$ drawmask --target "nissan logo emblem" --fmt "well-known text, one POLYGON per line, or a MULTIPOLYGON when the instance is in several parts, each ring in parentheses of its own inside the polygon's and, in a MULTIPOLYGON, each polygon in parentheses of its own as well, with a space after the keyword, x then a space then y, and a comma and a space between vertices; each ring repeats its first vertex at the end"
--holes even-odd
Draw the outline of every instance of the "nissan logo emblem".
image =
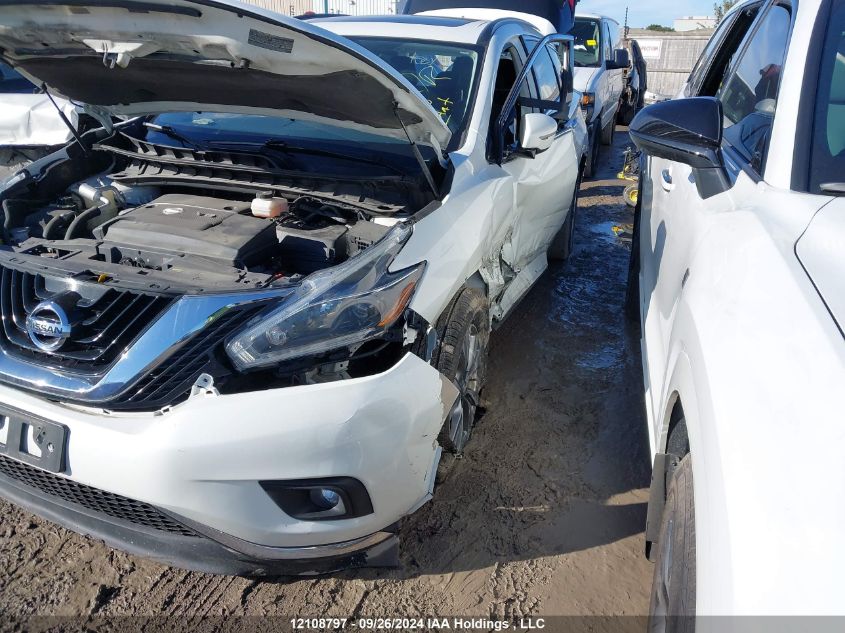
POLYGON ((71 326, 67 315, 63 308, 53 301, 44 301, 37 305, 33 311, 26 317, 26 330, 32 342, 40 349, 46 352, 53 352, 59 349, 69 337, 71 333, 71 326))

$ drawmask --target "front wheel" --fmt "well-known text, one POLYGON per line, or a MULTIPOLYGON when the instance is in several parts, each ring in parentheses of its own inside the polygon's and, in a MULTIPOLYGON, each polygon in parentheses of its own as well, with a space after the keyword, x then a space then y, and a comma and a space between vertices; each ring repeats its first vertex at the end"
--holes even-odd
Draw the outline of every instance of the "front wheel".
POLYGON ((695 633, 696 579, 696 540, 692 461, 688 453, 680 462, 671 475, 661 523, 650 604, 649 631, 653 633, 695 633))
POLYGON ((486 298, 480 291, 470 288, 463 288, 438 321, 437 327, 441 340, 435 367, 458 387, 460 396, 445 422, 438 439, 443 449, 449 453, 461 455, 471 435, 480 402, 481 393, 485 384, 490 327, 489 312, 486 298))
POLYGON ((606 127, 602 129, 601 134, 601 141, 603 145, 607 146, 611 146, 613 143, 615 133, 616 121, 615 115, 609 122, 606 127))

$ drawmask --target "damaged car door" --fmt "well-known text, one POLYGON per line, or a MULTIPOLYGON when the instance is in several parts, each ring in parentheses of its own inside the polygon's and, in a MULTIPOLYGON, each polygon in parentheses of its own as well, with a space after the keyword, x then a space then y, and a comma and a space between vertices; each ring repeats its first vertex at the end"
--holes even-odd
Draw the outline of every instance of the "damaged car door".
POLYGON ((576 138, 579 122, 577 110, 570 108, 572 101, 571 81, 567 81, 568 65, 562 65, 568 58, 570 40, 556 34, 540 40, 536 37, 522 36, 518 45, 531 53, 518 73, 513 71, 514 51, 505 51, 500 61, 499 78, 515 73, 516 79, 505 100, 498 118, 492 121, 494 157, 512 184, 514 216, 510 231, 506 237, 501 252, 502 271, 507 287, 500 299, 497 311, 503 319, 548 266, 547 251, 566 221, 574 199, 579 172, 579 144, 576 138), (538 137, 533 136, 538 127, 546 126, 546 132, 538 137))

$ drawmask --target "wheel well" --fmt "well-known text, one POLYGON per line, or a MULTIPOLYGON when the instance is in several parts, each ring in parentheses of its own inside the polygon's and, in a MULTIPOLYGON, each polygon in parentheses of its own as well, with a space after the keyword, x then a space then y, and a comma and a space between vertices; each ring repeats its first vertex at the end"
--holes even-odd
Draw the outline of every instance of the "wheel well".
POLYGON ((466 287, 473 288, 480 291, 484 296, 489 298, 489 290, 487 285, 481 276, 480 272, 476 272, 466 280, 465 285, 466 287))

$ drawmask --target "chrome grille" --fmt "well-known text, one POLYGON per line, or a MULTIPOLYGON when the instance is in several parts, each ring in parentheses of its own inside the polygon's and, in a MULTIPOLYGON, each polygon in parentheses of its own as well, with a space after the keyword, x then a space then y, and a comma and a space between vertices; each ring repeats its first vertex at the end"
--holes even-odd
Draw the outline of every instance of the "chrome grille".
POLYGON ((265 302, 242 307, 231 309, 189 340, 182 348, 175 352, 117 399, 110 402, 108 406, 115 409, 153 409, 164 405, 175 404, 186 396, 197 379, 203 372, 218 376, 222 368, 215 355, 222 352, 222 345, 228 336, 243 326, 267 307, 265 302))
POLYGON ((69 370, 98 371, 110 366, 118 357, 172 301, 170 297, 116 289, 90 282, 82 282, 69 285, 68 279, 48 277, 3 266, 0 272, 0 311, 2 315, 2 327, 0 331, 0 344, 7 352, 69 370), (39 349, 30 338, 26 328, 27 317, 41 301, 55 300, 61 297, 73 305, 69 311, 71 336, 59 349, 46 353, 39 349))

